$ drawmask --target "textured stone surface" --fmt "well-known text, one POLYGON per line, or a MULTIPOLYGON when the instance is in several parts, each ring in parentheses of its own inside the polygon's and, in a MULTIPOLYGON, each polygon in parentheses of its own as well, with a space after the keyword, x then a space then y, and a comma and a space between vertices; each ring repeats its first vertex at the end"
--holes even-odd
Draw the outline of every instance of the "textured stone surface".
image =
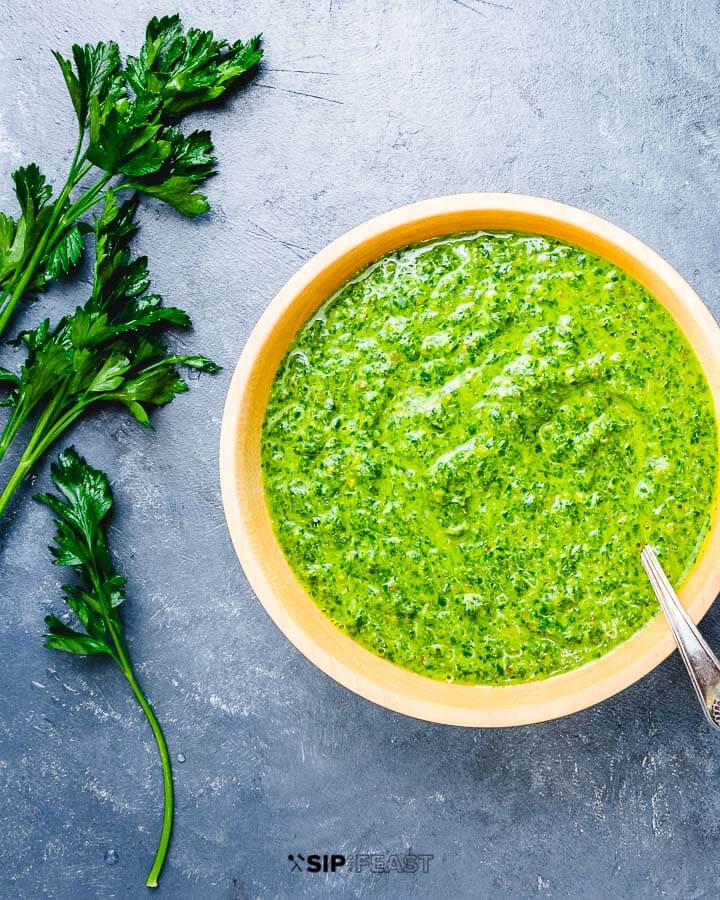
MULTIPOLYGON (((147 17, 179 7, 188 22, 231 36, 265 32, 267 60, 253 83, 221 109, 195 117, 212 129, 222 169, 209 188, 215 211, 204 221, 188 222, 158 205, 144 205, 139 246, 148 249, 159 291, 192 312, 196 328, 183 344, 212 353, 227 369, 156 415, 157 433, 143 431, 121 413, 103 413, 79 426, 71 437, 91 461, 112 473, 119 508, 111 534, 118 558, 129 576, 126 632, 143 681, 167 728, 176 764, 178 824, 160 891, 172 898, 419 897, 712 897, 717 896, 720 744, 704 725, 676 655, 632 689, 598 707, 560 721, 516 730, 474 731, 424 724, 375 707, 332 682, 301 657, 272 624, 247 586, 227 535, 219 498, 217 446, 224 395, 234 363, 259 312, 310 253, 365 218, 414 199, 466 190, 520 191, 558 198, 607 216, 665 254, 717 312, 720 143, 718 7, 711 2, 609 0, 596 4, 526 0, 288 0, 284 2, 120 3, 11 0, 0 7, 0 207, 10 207, 9 171, 36 157, 55 180, 63 173, 71 147, 69 103, 49 51, 79 41, 116 38, 128 49, 137 47, 147 17), (428 875, 292 875, 286 854, 293 852, 404 852, 409 848, 435 855, 428 875)), ((100 661, 73 660, 41 649, 42 613, 60 607, 59 578, 44 549, 50 537, 49 515, 30 500, 30 487, 19 495, 0 543, 0 649, 4 687, 0 707, 0 895, 14 897, 140 897, 159 826, 160 776, 150 736, 118 675, 100 661), (109 848, 119 855, 115 866, 103 861, 109 848)), ((83 296, 74 282, 56 291, 22 321, 59 311, 83 296)), ((708 614, 702 630, 720 647, 718 609, 708 614)))

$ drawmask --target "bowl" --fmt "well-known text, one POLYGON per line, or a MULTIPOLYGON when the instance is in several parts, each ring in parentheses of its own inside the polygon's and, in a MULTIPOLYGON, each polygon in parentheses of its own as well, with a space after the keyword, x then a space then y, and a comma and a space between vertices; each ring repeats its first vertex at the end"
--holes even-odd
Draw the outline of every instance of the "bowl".
MULTIPOLYGON (((580 246, 607 259, 636 279, 669 311, 695 351, 711 389, 716 418, 720 418, 720 328, 692 288, 666 261, 633 236, 599 217, 570 206, 545 199, 510 194, 474 193, 432 199, 401 207, 355 227, 311 258, 284 286, 263 313, 240 356, 228 393, 222 425, 220 460, 223 504, 234 546, 252 588, 280 630, 317 667, 355 693, 390 709, 428 721, 462 726, 489 727, 528 724, 566 715, 607 699, 642 678, 670 654, 675 644, 661 614, 607 654, 571 671, 539 681, 503 686, 468 685, 442 682, 403 669, 371 653, 340 630, 321 611, 293 573, 274 534, 262 486, 260 454, 261 430, 269 392, 277 369, 294 335, 325 299, 354 274, 383 255, 404 246, 443 235, 480 230, 510 230, 547 235, 580 246)), ((691 616, 697 623, 720 591, 720 524, 715 506, 710 530, 697 562, 678 593, 691 616)))

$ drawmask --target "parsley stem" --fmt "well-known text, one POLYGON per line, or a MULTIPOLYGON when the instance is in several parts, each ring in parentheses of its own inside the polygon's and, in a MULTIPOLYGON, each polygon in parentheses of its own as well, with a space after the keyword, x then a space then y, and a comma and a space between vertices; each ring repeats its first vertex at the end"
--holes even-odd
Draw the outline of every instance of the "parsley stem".
POLYGON ((117 638, 111 627, 116 645, 120 667, 146 717, 154 736, 161 760, 164 798, 163 817, 159 842, 153 862, 146 881, 147 887, 157 887, 159 878, 168 850, 172 829, 174 809, 174 798, 171 762, 165 737, 158 720, 136 679, 121 637, 117 638))
MULTIPOLYGON (((63 398, 60 392, 46 407, 36 425, 34 431, 0 497, 0 517, 1 519, 14 493, 39 459, 54 441, 77 419, 92 400, 87 400, 76 403, 55 422, 51 423, 52 414, 57 411, 57 407, 63 398)), ((0 460, 24 420, 13 422, 11 417, 0 441, 0 460), (5 432, 10 435, 8 440, 5 432)))
POLYGON ((27 460, 22 458, 26 455, 24 453, 16 468, 0 496, 0 517, 2 517, 7 506, 15 492, 27 474, 32 465, 32 461, 29 465, 27 460))
POLYGON ((0 461, 2 460, 9 446, 25 420, 25 416, 19 406, 13 409, 5 424, 0 440, 0 461))
POLYGON ((91 208, 101 199, 98 195, 106 186, 113 177, 112 173, 104 173, 95 183, 78 197, 73 204, 68 207, 60 222, 60 227, 58 233, 54 236, 54 240, 58 239, 65 228, 70 226, 83 214, 91 208))
MULTIPOLYGON (((45 246, 47 252, 51 252, 64 235, 67 229, 71 228, 80 217, 103 199, 106 194, 102 192, 112 178, 112 174, 105 173, 94 184, 80 195, 65 211, 61 218, 56 222, 51 236, 45 246)), ((93 167, 90 163, 82 167, 75 177, 73 185, 77 185, 82 178, 89 173, 93 167)), ((0 320, 0 335, 4 326, 0 320)))
MULTIPOLYGON (((53 416, 66 400, 64 391, 58 385, 36 422, 30 439, 26 446, 27 452, 32 453, 38 443, 42 440, 45 435, 45 431, 52 420, 53 416)), ((29 414, 28 410, 25 415, 29 414)))

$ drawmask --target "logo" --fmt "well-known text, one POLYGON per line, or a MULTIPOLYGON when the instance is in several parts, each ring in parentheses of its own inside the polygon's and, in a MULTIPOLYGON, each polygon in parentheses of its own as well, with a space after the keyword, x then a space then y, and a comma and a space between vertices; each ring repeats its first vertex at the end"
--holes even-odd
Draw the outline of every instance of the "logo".
POLYGON ((289 854, 288 859, 291 864, 291 871, 307 872, 311 873, 330 872, 334 872, 345 865, 346 861, 346 857, 342 854, 312 854, 304 855, 299 853, 297 854, 289 854))
POLYGON ((425 874, 429 872, 433 854, 411 853, 404 854, 388 853, 361 853, 348 855, 337 853, 326 854, 312 853, 308 854, 296 853, 287 854, 292 872, 305 873, 334 873, 340 870, 357 873, 384 874, 425 874))

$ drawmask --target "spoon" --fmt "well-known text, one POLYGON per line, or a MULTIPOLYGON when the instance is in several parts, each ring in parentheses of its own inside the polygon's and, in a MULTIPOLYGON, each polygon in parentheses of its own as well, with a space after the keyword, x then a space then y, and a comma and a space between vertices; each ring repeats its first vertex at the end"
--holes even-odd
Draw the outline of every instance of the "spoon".
POLYGON ((688 615, 677 596, 660 564, 654 551, 650 546, 645 546, 641 554, 641 561, 673 634, 706 718, 713 727, 720 730, 720 663, 688 615))

